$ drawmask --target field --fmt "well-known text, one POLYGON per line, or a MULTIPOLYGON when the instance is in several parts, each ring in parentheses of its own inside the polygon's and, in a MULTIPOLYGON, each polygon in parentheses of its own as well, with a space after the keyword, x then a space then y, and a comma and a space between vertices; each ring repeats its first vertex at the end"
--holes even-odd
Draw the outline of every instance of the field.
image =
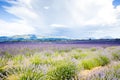
POLYGON ((45 43, 26 43, 22 42, 24 43, 1 43, 0 46, 0 80, 120 80, 120 45, 106 44, 65 44, 45 43))

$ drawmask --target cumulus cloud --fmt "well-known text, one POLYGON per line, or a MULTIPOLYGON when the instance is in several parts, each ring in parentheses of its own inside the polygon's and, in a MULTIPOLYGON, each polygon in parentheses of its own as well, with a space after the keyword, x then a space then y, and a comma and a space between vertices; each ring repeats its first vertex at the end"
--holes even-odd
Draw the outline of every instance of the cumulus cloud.
POLYGON ((95 0, 74 0, 76 1, 72 0, 69 2, 68 0, 68 8, 70 12, 70 13, 72 16, 72 18, 75 24, 76 23, 78 25, 86 26, 87 25, 110 25, 116 22, 116 18, 117 16, 115 12, 116 12, 113 5, 112 6, 112 1, 114 0, 99 0, 101 1, 95 0))
POLYGON ((66 25, 58 24, 52 24, 49 26, 54 27, 66 27, 66 25))
POLYGON ((18 17, 19 19, 14 22, 10 23, 6 22, 2 20, 0 22, 0 26, 2 26, 2 28, 0 31, 0 33, 5 34, 3 33, 8 34, 4 32, 6 31, 9 32, 13 32, 10 34, 15 34, 14 30, 15 28, 17 32, 17 29, 21 31, 21 33, 32 33, 43 35, 54 35, 58 34, 61 36, 75 37, 74 36, 81 38, 88 37, 94 37, 98 38, 99 37, 110 36, 116 38, 116 37, 120 37, 119 30, 120 22, 119 24, 120 18, 120 6, 117 6, 115 9, 114 6, 112 4, 113 0, 70 0, 49 0, 51 1, 45 0, 19 0, 15 1, 9 0, 5 0, 9 3, 12 4, 12 7, 8 7, 4 6, 4 8, 7 12, 12 14, 18 17), (8 25, 2 25, 3 22, 8 25), (25 32, 23 31, 24 28, 27 31, 25 32), (67 31, 68 32, 63 32, 63 31, 67 31), (10 27, 8 27, 9 24, 10 27), (62 34, 59 33, 64 33, 62 34), (11 30, 10 28, 11 26, 11 30))
POLYGON ((25 34, 29 34, 34 32, 36 30, 34 28, 29 26, 29 25, 24 22, 16 22, 18 23, 14 22, 10 23, 2 20, 0 20, 0 36, 7 36, 5 35, 9 36, 16 35, 25 34))
MULTIPOLYGON (((38 13, 40 12, 35 9, 40 7, 39 6, 38 4, 36 8, 34 5, 35 3, 31 1, 33 0, 21 0, 13 1, 7 0, 8 3, 12 4, 12 7, 3 6, 3 7, 7 12, 16 16, 20 19, 15 21, 16 22, 10 23, 8 24, 12 25, 14 23, 18 24, 15 29, 21 30, 25 35, 26 34, 27 34, 24 30, 23 32, 22 29, 23 31, 25 27, 27 31, 28 30, 30 30, 28 29, 32 27, 34 30, 35 31, 28 34, 31 34, 31 33, 43 35, 46 34, 47 34, 51 31, 48 29, 47 28, 45 22, 44 24, 44 19, 42 13, 38 13), (21 22, 20 25, 19 24, 19 22, 21 22)), ((7 25, 8 28, 7 24, 6 26, 4 24, 5 28, 7 25)), ((20 34, 22 33, 18 33, 16 34, 20 34)))

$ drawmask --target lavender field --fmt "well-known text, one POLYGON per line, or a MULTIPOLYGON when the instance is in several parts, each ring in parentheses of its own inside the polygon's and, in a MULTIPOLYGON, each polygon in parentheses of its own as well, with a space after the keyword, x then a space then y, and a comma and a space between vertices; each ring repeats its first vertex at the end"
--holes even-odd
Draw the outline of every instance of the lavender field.
POLYGON ((20 43, 0 43, 0 80, 120 80, 120 45, 108 44, 66 44, 46 43, 28 43, 22 42, 20 43))

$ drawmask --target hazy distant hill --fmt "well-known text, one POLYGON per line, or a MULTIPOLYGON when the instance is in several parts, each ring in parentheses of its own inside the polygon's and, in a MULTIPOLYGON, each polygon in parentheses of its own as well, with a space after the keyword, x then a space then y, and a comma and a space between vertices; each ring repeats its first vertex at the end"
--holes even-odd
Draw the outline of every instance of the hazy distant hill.
POLYGON ((48 37, 37 35, 31 34, 27 34, 29 35, 17 35, 9 37, 5 36, 1 36, 0 38, 0 42, 47 42, 62 43, 66 43, 79 44, 80 43, 81 44, 85 43, 90 44, 88 43, 92 44, 90 43, 94 44, 95 43, 104 44, 109 44, 107 43, 115 44, 113 43, 118 44, 120 44, 120 39, 113 39, 109 37, 107 40, 107 38, 97 39, 92 38, 84 39, 72 39, 64 37, 48 37))
POLYGON ((37 36, 33 34, 29 34, 27 35, 17 35, 9 37, 5 36, 1 36, 0 38, 0 42, 5 42, 9 41, 7 42, 14 41, 16 42, 21 41, 65 41, 70 39, 68 39, 63 37, 57 38, 59 37, 45 37, 37 35, 37 36))

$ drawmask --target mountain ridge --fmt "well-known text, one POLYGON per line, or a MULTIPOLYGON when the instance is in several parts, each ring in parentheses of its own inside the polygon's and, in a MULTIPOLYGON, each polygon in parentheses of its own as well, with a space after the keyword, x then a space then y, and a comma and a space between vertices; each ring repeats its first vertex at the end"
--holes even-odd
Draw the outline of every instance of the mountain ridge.
POLYGON ((49 37, 51 36, 47 37, 38 35, 31 34, 27 34, 25 35, 21 35, 7 36, 0 36, 0 42, 14 41, 17 41, 15 42, 20 41, 54 41, 58 40, 56 41, 60 40, 60 41, 64 40, 68 40, 68 38, 66 37, 51 37, 53 36, 49 37))
POLYGON ((114 39, 112 38, 104 39, 106 38, 98 39, 91 38, 85 39, 73 39, 63 36, 59 37, 55 36, 48 36, 50 37, 43 36, 32 34, 24 34, 26 35, 21 35, 7 36, 0 36, 0 43, 7 42, 46 42, 61 43, 76 43, 74 44, 78 43, 82 43, 81 44, 85 43, 89 44, 90 43, 94 44, 95 43, 104 44, 111 43, 115 43, 120 44, 120 39, 118 38, 114 39))

